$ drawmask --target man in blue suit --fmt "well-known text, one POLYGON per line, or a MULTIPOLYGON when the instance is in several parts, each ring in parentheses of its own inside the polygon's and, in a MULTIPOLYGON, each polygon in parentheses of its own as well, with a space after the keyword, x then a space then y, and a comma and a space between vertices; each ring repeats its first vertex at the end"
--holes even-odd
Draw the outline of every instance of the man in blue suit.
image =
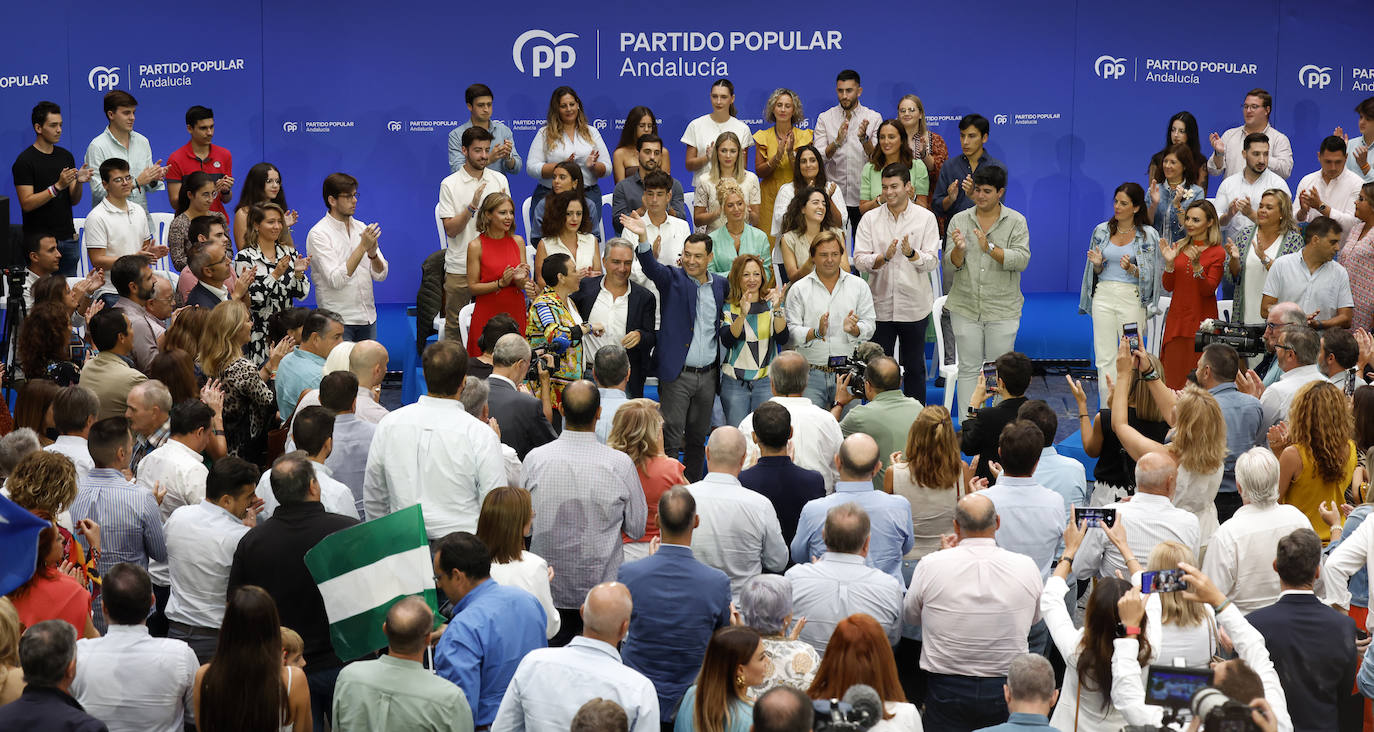
POLYGON ((621 648, 622 659, 625 665, 642 673, 652 681, 658 695, 661 722, 672 723, 678 703, 694 680, 711 637, 716 630, 730 624, 731 584, 725 573, 695 559, 690 545, 694 528, 699 524, 694 497, 685 486, 676 486, 660 496, 657 515, 661 544, 655 555, 620 566, 618 580, 630 590, 635 603, 628 634, 621 648))
POLYGON ((637 213, 620 217, 625 230, 638 237, 637 256, 643 270, 659 291, 661 300, 660 329, 657 342, 659 394, 664 420, 664 451, 671 457, 676 457, 680 448, 684 452, 687 480, 696 481, 703 477, 705 441, 710 428, 711 412, 719 381, 717 324, 720 320, 728 287, 726 278, 708 272, 707 267, 712 258, 712 240, 704 234, 692 234, 686 239, 679 267, 669 267, 659 263, 653 251, 657 243, 648 241, 646 225, 637 213))

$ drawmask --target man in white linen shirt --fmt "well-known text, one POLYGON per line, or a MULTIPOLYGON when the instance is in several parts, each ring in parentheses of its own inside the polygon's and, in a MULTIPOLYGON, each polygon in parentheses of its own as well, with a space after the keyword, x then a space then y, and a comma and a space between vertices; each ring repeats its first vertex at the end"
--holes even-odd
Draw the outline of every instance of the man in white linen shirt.
MULTIPOLYGON (((806 359, 794 351, 783 351, 776 356, 769 366, 770 386, 773 395, 770 399, 786 408, 791 416, 793 431, 791 442, 793 459, 798 466, 818 472, 823 476, 827 493, 832 493, 840 475, 835 461, 844 438, 841 428, 832 413, 816 405, 805 395, 810 369, 806 359)), ((748 464, 756 463, 760 455, 759 446, 753 440, 753 417, 752 412, 741 421, 739 428, 747 440, 748 464)))
MULTIPOLYGON (((1177 479, 1177 465, 1172 457, 1164 453, 1152 452, 1141 457, 1135 466, 1136 493, 1127 501, 1108 504, 1108 508, 1115 509, 1118 522, 1124 525, 1128 544, 1134 557, 1148 557, 1156 545, 1165 541, 1175 541, 1187 547, 1196 555, 1199 551, 1200 525, 1196 516, 1188 511, 1174 506, 1172 501, 1177 479)), ((1073 566, 1077 579, 1081 580, 1099 577, 1130 576, 1124 559, 1101 528, 1090 528, 1075 555, 1073 566)))
POLYGON ((1320 351, 1320 339, 1315 331, 1304 325, 1287 325, 1279 331, 1276 352, 1276 364, 1283 372, 1275 383, 1262 388, 1262 392, 1256 395, 1260 400, 1263 411, 1263 423, 1266 428, 1286 419, 1292 401, 1298 391, 1309 382, 1326 379, 1316 362, 1320 351))
POLYGON ((104 637, 80 639, 76 644, 79 661, 70 691, 87 712, 104 722, 111 732, 182 732, 184 721, 194 718, 193 689, 195 676, 200 663, 191 648, 181 640, 152 637, 145 623, 154 602, 151 582, 147 572, 135 564, 119 563, 110 568, 102 578, 103 613, 109 626, 104 637))
POLYGON ((1005 722, 1009 714, 1002 690, 1010 663, 1016 656, 1027 652, 1027 636, 1032 625, 1040 620, 1039 599, 1042 588, 1041 571, 1029 557, 997 547, 994 537, 1000 522, 992 500, 976 492, 961 499, 956 506, 953 536, 942 536, 942 549, 923 558, 916 566, 904 604, 905 623, 921 627, 924 639, 919 664, 928 674, 928 692, 924 723, 927 728, 943 730, 970 730, 1005 722))
POLYGON ((256 467, 245 460, 231 456, 217 461, 210 470, 205 485, 205 497, 200 502, 178 508, 168 519, 164 527, 169 560, 171 589, 165 612, 169 625, 169 637, 187 641, 202 664, 209 662, 216 648, 219 628, 223 620, 229 575, 238 543, 256 522, 254 485, 258 475, 256 467))
POLYGON ((722 425, 711 434, 706 450, 707 474, 702 480, 687 486, 696 502, 701 522, 693 536, 692 549, 698 560, 722 571, 730 578, 733 597, 738 598, 743 587, 749 580, 765 571, 780 572, 786 567, 788 555, 775 509, 767 498, 742 486, 737 479, 746 457, 746 439, 739 429, 722 425))
POLYGON ((581 607, 583 631, 565 647, 536 649, 522 659, 500 705, 492 728, 510 732, 529 730, 540 732, 569 729, 573 718, 584 703, 597 697, 615 702, 625 711, 631 732, 651 732, 660 729, 658 699, 653 683, 641 673, 624 665, 617 647, 628 633, 633 604, 630 593, 624 585, 607 581, 592 588, 581 607))
POLYGON ((89 451, 87 439, 91 427, 96 420, 100 407, 99 398, 90 388, 78 384, 59 389, 51 407, 55 428, 59 434, 53 443, 42 449, 63 455, 72 461, 75 467, 77 480, 83 480, 95 466, 89 451))
POLYGON ((1353 217, 1364 180, 1363 176, 1347 168, 1348 152, 1347 142, 1340 137, 1332 135, 1323 139, 1318 154, 1319 169, 1303 177, 1295 188, 1297 209, 1296 218, 1298 222, 1309 222, 1322 215, 1331 216, 1332 209, 1353 217))
POLYGON ((793 615, 808 619, 798 638, 814 647, 818 653, 824 654, 831 634, 838 622, 856 613, 868 614, 884 628, 890 645, 896 645, 901 633, 904 589, 900 580, 865 564, 870 542, 870 520, 867 512, 855 502, 849 502, 831 507, 827 512, 823 533, 826 551, 817 561, 794 565, 785 573, 792 586, 793 615))
POLYGON ((315 278, 317 307, 335 312, 342 318, 345 327, 343 339, 356 342, 375 339, 377 316, 372 282, 385 281, 389 272, 389 266, 379 247, 380 225, 376 223, 368 225, 354 217, 358 199, 358 181, 346 173, 336 172, 326 177, 323 184, 323 196, 328 212, 310 230, 306 242, 315 278))
POLYGON ((1237 458, 1235 470, 1236 483, 1244 505, 1211 536, 1202 569, 1244 614, 1274 604, 1280 595, 1280 582, 1273 565, 1276 556, 1278 539, 1296 530, 1312 527, 1307 517, 1295 506, 1278 503, 1279 463, 1269 448, 1254 447, 1237 458))
POLYGON ((913 203, 909 168, 893 163, 882 170, 881 192, 885 205, 870 211, 859 221, 853 254, 857 270, 869 274, 877 322, 873 337, 887 355, 894 356, 897 340, 901 341, 900 361, 904 366, 903 393, 924 403, 926 398, 924 346, 927 321, 935 298, 929 273, 939 270, 941 245, 936 217, 928 209, 913 203))
POLYGON ((1253 224, 1254 208, 1258 206, 1263 193, 1273 188, 1290 193, 1288 185, 1280 175, 1269 168, 1271 145, 1268 137, 1262 133, 1254 133, 1243 138, 1243 166, 1223 179, 1213 200, 1225 239, 1239 239, 1245 229, 1253 224))
POLYGON ((812 243, 814 270, 789 288, 785 308, 791 343, 812 367, 805 393, 819 408, 830 409, 835 403, 835 375, 828 361, 835 356, 852 357, 858 344, 872 338, 876 327, 876 315, 872 291, 863 279, 839 269, 844 245, 832 232, 821 232, 812 243))
POLYGON ((427 346, 421 359, 428 392, 415 403, 392 412, 379 423, 369 453, 364 483, 364 506, 368 521, 418 503, 423 505, 428 536, 433 541, 455 531, 475 532, 482 502, 490 491, 507 483, 499 440, 491 428, 465 411, 460 400, 467 369, 467 350, 455 341, 444 340, 427 346))
POLYGON ((857 227, 860 217, 858 206, 862 171, 876 144, 877 131, 883 119, 880 113, 859 103, 863 91, 860 76, 856 70, 844 69, 836 76, 836 93, 838 104, 818 115, 815 126, 813 142, 824 158, 827 179, 837 184, 845 202, 855 204, 847 207, 850 222, 857 227))
POLYGON ((440 185, 438 203, 436 211, 448 240, 445 256, 445 337, 457 341, 462 337, 458 314, 472 299, 467 286, 467 253, 469 243, 478 238, 477 216, 485 197, 493 193, 510 193, 506 176, 487 167, 494 136, 485 127, 473 126, 463 131, 461 138, 464 161, 460 168, 443 179, 440 185))
POLYGON ((1257 133, 1265 134, 1269 138, 1274 172, 1284 180, 1291 174, 1293 167, 1293 155, 1290 142, 1286 135, 1270 126, 1269 119, 1272 112, 1272 97, 1265 89, 1258 88, 1248 91, 1242 103, 1243 124, 1227 130, 1224 134, 1210 133, 1209 139, 1214 153, 1207 159, 1207 170, 1210 177, 1223 178, 1237 174, 1246 164, 1241 152, 1244 140, 1249 135, 1257 133))
MULTIPOLYGON (((334 414, 324 407, 318 405, 307 408, 294 419, 292 435, 298 449, 278 458, 277 462, 289 456, 298 456, 311 461, 315 477, 320 486, 321 502, 327 512, 360 519, 353 493, 349 487, 333 477, 331 471, 325 462, 333 450, 333 434, 334 414)), ((270 468, 260 477, 255 493, 263 502, 258 514, 265 519, 271 517, 280 504, 274 493, 270 468)))

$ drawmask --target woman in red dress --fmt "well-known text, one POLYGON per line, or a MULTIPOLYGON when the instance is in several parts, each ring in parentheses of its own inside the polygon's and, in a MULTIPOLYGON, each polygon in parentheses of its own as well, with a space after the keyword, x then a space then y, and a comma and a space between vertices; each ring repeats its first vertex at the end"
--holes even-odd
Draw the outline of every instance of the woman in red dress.
POLYGON ((477 214, 476 227, 480 236, 469 244, 467 252, 467 267, 468 287, 475 304, 469 329, 468 350, 471 358, 482 354, 477 342, 487 319, 499 313, 506 313, 515 319, 521 333, 525 331, 527 310, 524 290, 529 271, 524 241, 514 233, 514 203, 508 194, 497 192, 486 196, 477 214))
POLYGON ((1172 389, 1182 389, 1186 383, 1188 373, 1195 367, 1199 357, 1194 345, 1194 337, 1203 319, 1218 317, 1216 294, 1223 272, 1225 249, 1221 245, 1221 230, 1216 210, 1208 200, 1201 200, 1188 205, 1184 217, 1185 238, 1175 242, 1161 241, 1159 251, 1163 267, 1162 284, 1165 291, 1173 294, 1168 308, 1160 353, 1166 385, 1172 389))

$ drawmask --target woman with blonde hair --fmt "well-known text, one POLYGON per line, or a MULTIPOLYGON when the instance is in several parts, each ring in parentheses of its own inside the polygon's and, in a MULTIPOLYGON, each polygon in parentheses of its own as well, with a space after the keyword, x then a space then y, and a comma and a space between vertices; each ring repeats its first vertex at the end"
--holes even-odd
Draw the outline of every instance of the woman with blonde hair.
POLYGON ((551 598, 551 574, 549 566, 544 559, 524 549, 524 539, 530 534, 533 516, 532 502, 529 492, 517 486, 501 486, 491 491, 483 501, 476 529, 476 536, 489 550, 491 557, 490 577, 500 585, 523 588, 540 601, 547 615, 546 637, 552 639, 561 628, 561 620, 551 598))
POLYGON ((599 132, 590 125, 580 98, 571 86, 558 86, 551 94, 545 126, 540 128, 532 141, 526 159, 526 173, 539 181, 532 195, 532 206, 537 204, 552 191, 552 176, 557 163, 570 159, 578 165, 587 196, 599 202, 603 194, 597 181, 608 172, 612 158, 599 132))
POLYGON ((1350 485, 1357 462, 1355 442, 1351 439, 1353 422, 1347 399, 1338 387, 1325 380, 1318 380, 1302 386, 1293 399, 1286 421, 1272 427, 1269 432, 1270 447, 1279 458, 1279 501, 1299 508, 1307 517, 1325 545, 1341 529, 1330 527, 1321 516, 1321 507, 1329 501, 1334 507, 1342 503, 1345 489, 1350 485))
POLYGON ((763 261, 765 271, 772 270, 772 249, 766 234, 751 224, 749 219, 751 206, 747 203, 745 193, 733 179, 724 179, 715 190, 724 214, 723 224, 709 233, 712 243, 712 258, 707 268, 713 273, 724 274, 729 272, 737 257, 746 254, 753 254, 763 261))
POLYGON ((730 626, 716 630, 708 644, 699 674, 680 702, 674 725, 675 732, 748 732, 752 725, 753 706, 747 696, 749 688, 762 682, 766 676, 767 660, 760 634, 748 626, 730 626))
POLYGON ((19 698, 25 685, 18 650, 20 638, 23 630, 15 607, 7 597, 0 597, 0 707, 19 698))
POLYGON ((294 341, 288 334, 269 353, 264 365, 259 368, 244 356, 243 349, 251 339, 252 323, 246 306, 239 302, 231 300, 219 304, 210 312, 200 341, 199 362, 203 374, 210 379, 218 379, 223 390, 223 415, 228 453, 263 466, 267 461, 267 435, 276 406, 272 382, 281 359, 294 348, 294 341))
POLYGON ((702 173, 696 186, 693 210, 693 219, 699 232, 711 234, 726 222, 723 183, 728 180, 735 182, 742 193, 747 209, 747 223, 755 226, 759 220, 761 197, 759 180, 755 173, 746 169, 740 138, 733 132, 726 131, 720 134, 713 145, 710 164, 702 173))
POLYGON ((658 402, 644 398, 627 400, 615 413, 606 445, 627 454, 634 462, 645 497, 648 511, 644 535, 638 540, 622 535, 624 562, 647 557, 651 540, 660 536, 657 514, 659 498, 673 486, 689 484, 685 477, 685 466, 678 460, 665 454, 663 448, 663 420, 658 402))
POLYGON ((948 157, 947 147, 943 137, 928 128, 923 102, 917 94, 906 94, 899 100, 897 118, 906 132, 913 157, 926 165, 929 181, 938 180, 941 168, 948 157))
POLYGON ((726 424, 736 425, 771 397, 768 365, 789 338, 782 302, 782 290, 774 286, 770 267, 756 254, 740 254, 730 267, 728 279, 729 287, 718 331, 721 345, 727 352, 721 360, 721 382, 720 395, 726 424))
MULTIPOLYGON (((1207 668, 1218 653, 1219 645, 1218 628, 1214 610, 1210 604, 1185 599, 1182 592, 1148 592, 1146 605, 1151 637, 1157 645, 1158 657, 1165 663, 1172 663, 1182 657, 1184 666, 1192 668, 1207 668)), ((1195 566, 1199 564, 1191 549, 1175 541, 1165 541, 1156 545, 1149 555, 1146 570, 1151 572, 1178 568, 1182 562, 1195 566)))
POLYGON ((309 294, 311 281, 305 276, 311 257, 301 255, 281 238, 285 229, 286 212, 277 203, 267 202, 252 208, 248 214, 248 230, 235 257, 235 270, 239 278, 252 277, 248 295, 252 316, 252 335, 244 353, 255 366, 265 363, 271 347, 268 341, 268 321, 275 314, 293 306, 294 300, 305 299, 309 294))
POLYGON ((764 121, 775 125, 754 133, 754 168, 760 183, 760 221, 772 222, 776 197, 779 191, 792 182, 794 171, 792 161, 795 150, 812 142, 814 131, 807 129, 797 129, 796 124, 805 118, 802 102, 796 92, 787 88, 777 88, 770 94, 763 112, 764 121))
POLYGON ((1249 323, 1262 322, 1266 317, 1260 313, 1264 285, 1269 269, 1278 257, 1301 250, 1305 244, 1304 237, 1293 214, 1292 203, 1288 193, 1281 189, 1267 189, 1254 208, 1254 223, 1241 231, 1238 241, 1226 239, 1226 278, 1235 283, 1232 320, 1249 323))
POLYGON ((514 201, 507 193, 497 191, 484 197, 475 222, 478 237, 469 243, 466 256, 467 286, 473 301, 467 348, 469 357, 474 359, 483 354, 478 342, 488 319, 500 313, 509 313, 522 333, 526 325, 526 301, 524 289, 530 270, 523 238, 515 234, 514 201))
POLYGON ((1218 318, 1216 291, 1221 281, 1226 254, 1222 246, 1221 231, 1218 215, 1212 203, 1206 200, 1200 200, 1188 205, 1183 217, 1185 238, 1175 241, 1160 240, 1159 247, 1162 269, 1161 282, 1163 290, 1172 294, 1161 341, 1160 358, 1164 365, 1164 380, 1169 389, 1182 389, 1187 381, 1187 376, 1196 366, 1200 353, 1194 348, 1194 337, 1203 319, 1218 318))

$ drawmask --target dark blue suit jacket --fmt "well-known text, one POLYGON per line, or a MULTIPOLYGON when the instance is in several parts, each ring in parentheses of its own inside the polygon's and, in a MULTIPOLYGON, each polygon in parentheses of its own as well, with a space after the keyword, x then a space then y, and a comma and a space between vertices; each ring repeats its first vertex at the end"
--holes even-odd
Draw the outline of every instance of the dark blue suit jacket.
POLYGON ((652 681, 659 698, 661 722, 674 720, 677 705, 694 680, 711 637, 716 630, 730 623, 731 584, 725 573, 695 559, 690 547, 664 544, 655 555, 620 566, 617 579, 628 588, 635 601, 629 631, 621 647, 621 656, 625 665, 642 673, 652 681))
MULTIPOLYGON (((637 251, 638 260, 643 270, 658 289, 660 298, 660 326, 656 349, 657 357, 657 377, 662 381, 672 381, 680 376, 693 336, 693 327, 696 315, 698 282, 689 276, 679 267, 668 267, 659 262, 647 244, 641 244, 637 251)), ((724 305, 728 288, 727 279, 711 273, 711 282, 715 297, 715 311, 717 324, 724 305)))
MULTIPOLYGON (((641 285, 630 282, 625 332, 639 331, 642 339, 635 347, 627 350, 631 368, 630 376, 626 391, 630 398, 643 397, 643 390, 650 363, 650 356, 656 341, 655 318, 656 302, 653 293, 641 285)), ((588 320, 602 288, 604 277, 584 278, 578 291, 572 294, 570 298, 584 321, 588 320)), ((596 354, 585 353, 585 358, 589 365, 596 354)))
POLYGON ((190 291, 187 296, 186 304, 212 310, 215 306, 224 301, 219 299, 215 294, 198 282, 190 291))
POLYGON ((0 730, 60 730, 70 732, 104 732, 108 729, 103 722, 85 712, 83 708, 71 695, 56 688, 27 686, 18 700, 0 708, 0 730))
POLYGON ((797 466, 792 459, 785 456, 760 457, 756 465, 740 473, 739 480, 743 486, 768 498, 777 513, 785 543, 790 545, 795 535, 803 508, 808 501, 826 496, 823 476, 818 472, 797 466))
POLYGON ((1354 645, 1357 630, 1353 619, 1323 604, 1311 594, 1290 594, 1282 597, 1273 605, 1253 612, 1246 616, 1247 621, 1262 634, 1284 690, 1295 732, 1336 730, 1358 732, 1362 727, 1360 697, 1351 702, 1357 665, 1357 655, 1354 645))

